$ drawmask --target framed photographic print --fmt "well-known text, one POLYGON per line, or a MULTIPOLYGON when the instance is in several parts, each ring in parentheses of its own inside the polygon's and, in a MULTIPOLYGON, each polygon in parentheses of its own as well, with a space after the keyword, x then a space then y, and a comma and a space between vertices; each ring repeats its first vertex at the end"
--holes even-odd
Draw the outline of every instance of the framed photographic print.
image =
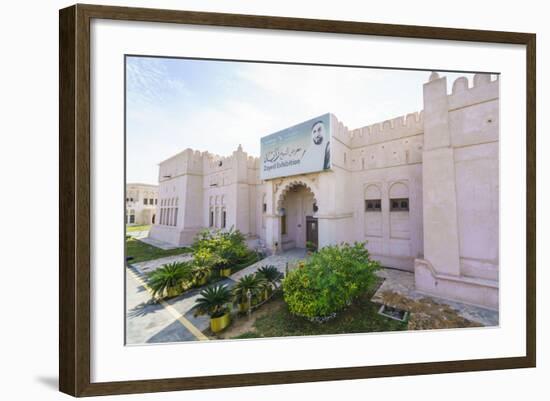
POLYGON ((76 5, 60 11, 60 391, 76 396, 134 393, 532 367, 536 362, 535 265, 535 34, 86 5, 76 5))

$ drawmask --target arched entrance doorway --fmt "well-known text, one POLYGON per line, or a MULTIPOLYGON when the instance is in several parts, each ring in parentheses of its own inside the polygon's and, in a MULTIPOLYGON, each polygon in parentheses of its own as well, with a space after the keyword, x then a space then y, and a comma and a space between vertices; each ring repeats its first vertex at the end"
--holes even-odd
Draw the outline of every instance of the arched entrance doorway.
POLYGON ((280 196, 278 204, 279 208, 281 248, 284 250, 295 248, 305 248, 308 241, 314 243, 317 247, 318 241, 318 223, 315 214, 317 210, 316 200, 311 188, 301 182, 288 185, 280 196))

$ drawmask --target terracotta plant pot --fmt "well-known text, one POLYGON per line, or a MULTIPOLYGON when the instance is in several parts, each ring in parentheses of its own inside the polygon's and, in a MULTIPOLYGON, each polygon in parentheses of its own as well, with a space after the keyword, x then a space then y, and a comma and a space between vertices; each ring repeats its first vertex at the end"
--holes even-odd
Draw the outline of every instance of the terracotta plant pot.
POLYGON ((231 321, 230 314, 231 313, 227 312, 225 314, 219 317, 210 319, 210 327, 212 332, 216 333, 221 331, 225 329, 229 325, 231 321))

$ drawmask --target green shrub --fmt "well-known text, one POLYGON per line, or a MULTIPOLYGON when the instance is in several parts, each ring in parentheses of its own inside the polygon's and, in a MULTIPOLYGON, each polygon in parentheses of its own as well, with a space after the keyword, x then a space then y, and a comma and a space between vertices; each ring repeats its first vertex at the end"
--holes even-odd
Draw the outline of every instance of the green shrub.
POLYGON ((205 266, 212 267, 221 262, 220 257, 211 250, 205 247, 200 247, 202 248, 195 249, 193 253, 193 261, 194 265, 199 266, 205 266))
POLYGON ((246 261, 251 255, 251 251, 247 248, 244 235, 240 231, 231 229, 227 231, 215 231, 203 230, 197 236, 192 246, 193 250, 193 254, 195 258, 207 258, 212 265, 213 268, 218 270, 234 266, 246 261))
POLYGON ((175 263, 166 264, 159 268, 148 274, 147 278, 149 287, 151 288, 153 297, 160 295, 161 297, 177 295, 182 292, 185 284, 191 280, 192 268, 190 264, 185 262, 173 262, 175 263))
POLYGON ((358 296, 366 291, 376 280, 375 272, 379 267, 379 263, 370 259, 369 251, 365 248, 365 243, 354 243, 354 245, 344 244, 337 246, 327 246, 315 253, 300 267, 290 272, 283 281, 284 299, 288 306, 291 313, 311 319, 328 317, 345 308, 358 296))

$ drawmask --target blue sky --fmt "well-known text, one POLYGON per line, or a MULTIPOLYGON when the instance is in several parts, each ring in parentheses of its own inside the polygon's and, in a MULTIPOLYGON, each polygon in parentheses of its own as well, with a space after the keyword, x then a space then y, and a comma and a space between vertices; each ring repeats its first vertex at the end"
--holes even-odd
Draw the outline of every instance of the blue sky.
MULTIPOLYGON (((250 155, 259 156, 261 137, 322 114, 330 112, 351 129, 378 122, 422 109, 422 86, 428 79, 430 71, 385 70, 381 69, 292 65, 139 57, 128 57, 126 61, 127 97, 127 182, 157 183, 159 162, 187 148, 228 156, 240 143, 250 155)), ((459 76, 469 76, 471 86, 471 74, 439 73, 448 77, 448 87, 459 76)))

